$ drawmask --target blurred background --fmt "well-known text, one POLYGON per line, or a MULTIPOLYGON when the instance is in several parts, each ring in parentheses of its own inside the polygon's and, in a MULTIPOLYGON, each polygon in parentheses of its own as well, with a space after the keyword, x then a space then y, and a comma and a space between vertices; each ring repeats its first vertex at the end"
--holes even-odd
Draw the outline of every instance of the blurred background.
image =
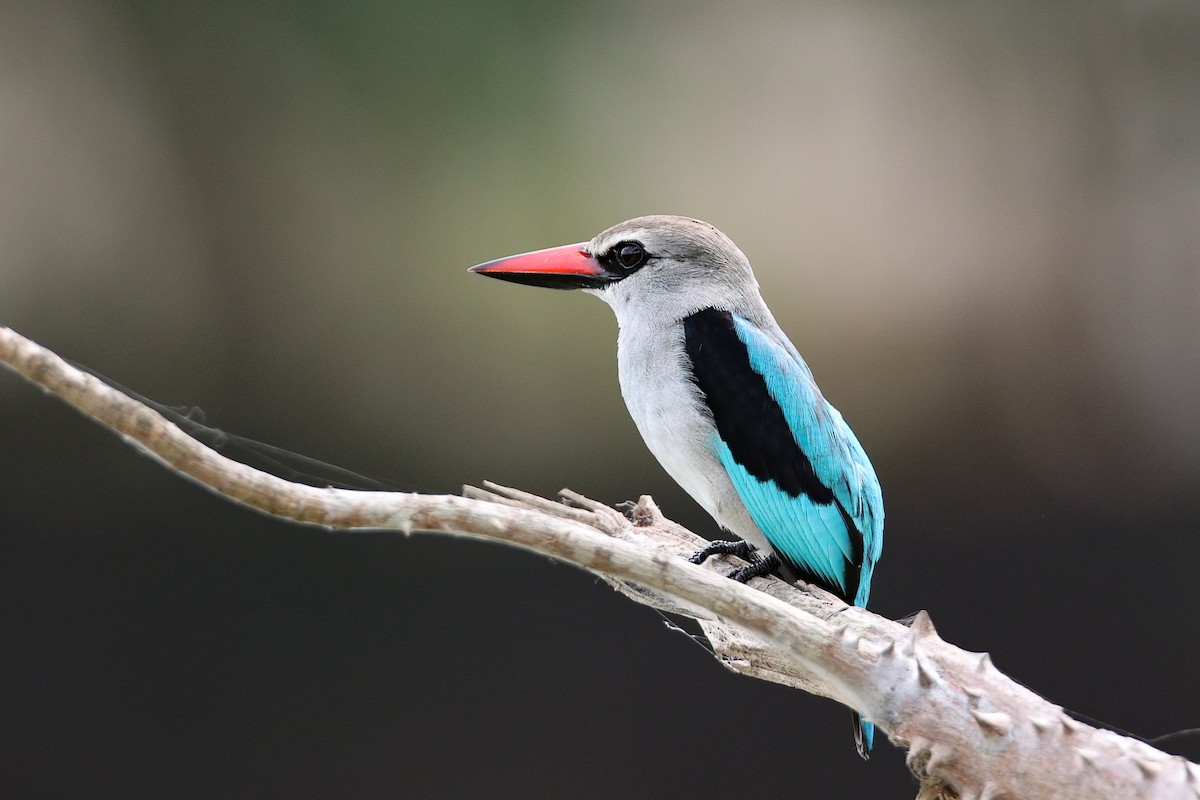
MULTIPOLYGON (((1148 737, 1200 725, 1200 536, 1200 6, 1183 0, 1085 3, 949 2, 670 3, 140 2, 7 2, 0 11, 0 322, 165 405, 202 407, 211 425, 367 474, 400 489, 445 493, 485 478, 551 495, 564 485, 611 503, 650 492, 670 516, 711 537, 716 527, 647 454, 618 396, 612 313, 592 297, 512 286, 466 274, 472 263, 580 239, 646 212, 694 215, 718 225, 748 253, 773 310, 870 453, 884 485, 888 527, 872 607, 891 618, 926 608, 946 640, 992 654, 1001 670, 1069 708, 1148 737)), ((11 376, 0 375, 0 792, 11 797, 525 797, 912 796, 901 752, 884 742, 868 765, 856 758, 847 712, 827 701, 726 673, 696 646, 585 573, 515 550, 430 536, 338 535, 280 524, 212 497, 11 376)), ((1200 758, 1196 739, 1172 749, 1200 758)))

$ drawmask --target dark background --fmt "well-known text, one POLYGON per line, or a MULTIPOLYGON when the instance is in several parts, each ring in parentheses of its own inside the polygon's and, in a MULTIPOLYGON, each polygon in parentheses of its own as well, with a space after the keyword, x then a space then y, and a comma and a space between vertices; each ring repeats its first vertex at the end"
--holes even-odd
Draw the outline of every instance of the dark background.
MULTIPOLYGON (((716 528, 646 453, 618 395, 612 314, 592 297, 513 287, 466 274, 469 264, 584 238, 641 213, 692 214, 722 227, 751 257, 769 304, 870 452, 884 485, 888 530, 872 606, 892 618, 926 608, 946 640, 992 654, 1000 669, 1065 706, 1147 736, 1200 725, 1197 612, 1200 605, 1200 16, 1194 3, 838 2, 753 4, 288 2, 77 2, 7 3, 0 12, 0 322, 164 404, 203 407, 210 424, 417 490, 449 493, 487 478, 550 495, 564 485, 610 502, 652 493, 670 516, 710 536, 716 528)), ((912 796, 901 753, 884 742, 869 765, 854 756, 847 711, 829 702, 727 673, 697 647, 583 572, 519 551, 438 537, 327 533, 281 524, 212 497, 11 376, 0 378, 0 793, 13 797, 523 797, 912 796)))

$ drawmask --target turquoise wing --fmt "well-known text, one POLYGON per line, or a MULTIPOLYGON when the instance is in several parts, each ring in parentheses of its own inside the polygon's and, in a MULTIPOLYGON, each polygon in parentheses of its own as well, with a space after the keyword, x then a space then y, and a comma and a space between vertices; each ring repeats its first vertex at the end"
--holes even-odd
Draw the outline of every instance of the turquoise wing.
POLYGON ((714 450, 748 512, 784 562, 812 580, 860 606, 867 602, 871 577, 882 546, 882 499, 875 474, 857 439, 837 411, 824 400, 803 360, 786 339, 770 336, 743 318, 719 309, 705 309, 683 320, 684 342, 696 381, 715 423, 714 450))
MULTIPOLYGON (((779 343, 741 317, 733 316, 735 331, 746 348, 752 369, 762 377, 773 400, 778 404, 796 443, 810 463, 815 477, 832 495, 832 502, 822 503, 822 493, 806 493, 794 498, 757 480, 730 472, 740 496, 763 533, 784 552, 819 571, 835 567, 839 555, 859 570, 854 603, 865 607, 869 596, 871 578, 883 544, 883 511, 881 490, 874 470, 860 443, 839 412, 823 398, 808 368, 790 342, 779 343)), ((848 590, 850 581, 843 579, 842 588, 848 590)))

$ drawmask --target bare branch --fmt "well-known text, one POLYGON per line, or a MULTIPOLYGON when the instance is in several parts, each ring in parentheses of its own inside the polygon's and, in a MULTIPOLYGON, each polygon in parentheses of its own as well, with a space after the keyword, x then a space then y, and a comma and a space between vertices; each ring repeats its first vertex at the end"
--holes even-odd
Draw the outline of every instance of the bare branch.
POLYGON ((509 543, 572 563, 597 574, 634 601, 699 620, 721 663, 735 671, 831 698, 860 711, 909 752, 908 763, 924 781, 921 797, 1002 798, 1200 798, 1200 767, 1138 741, 1084 725, 996 670, 986 653, 968 653, 942 640, 923 611, 909 628, 844 603, 818 589, 793 587, 773 578, 758 578, 748 586, 725 579, 711 565, 726 569, 739 562, 725 555, 700 568, 685 560, 704 540, 663 517, 649 496, 641 498, 629 517, 567 490, 561 504, 494 484, 465 489, 465 497, 315 488, 288 482, 231 460, 196 441, 160 415, 7 328, 0 328, 0 363, 72 405, 170 469, 234 501, 276 517, 335 530, 366 528, 447 533, 509 543))

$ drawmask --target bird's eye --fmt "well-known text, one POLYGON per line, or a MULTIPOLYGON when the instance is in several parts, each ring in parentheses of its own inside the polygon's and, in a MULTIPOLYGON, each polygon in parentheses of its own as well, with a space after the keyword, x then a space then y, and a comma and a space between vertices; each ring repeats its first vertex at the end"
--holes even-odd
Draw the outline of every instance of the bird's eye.
POLYGON ((641 243, 629 241, 619 243, 611 250, 611 256, 620 267, 627 271, 632 271, 642 266, 649 257, 641 243))

